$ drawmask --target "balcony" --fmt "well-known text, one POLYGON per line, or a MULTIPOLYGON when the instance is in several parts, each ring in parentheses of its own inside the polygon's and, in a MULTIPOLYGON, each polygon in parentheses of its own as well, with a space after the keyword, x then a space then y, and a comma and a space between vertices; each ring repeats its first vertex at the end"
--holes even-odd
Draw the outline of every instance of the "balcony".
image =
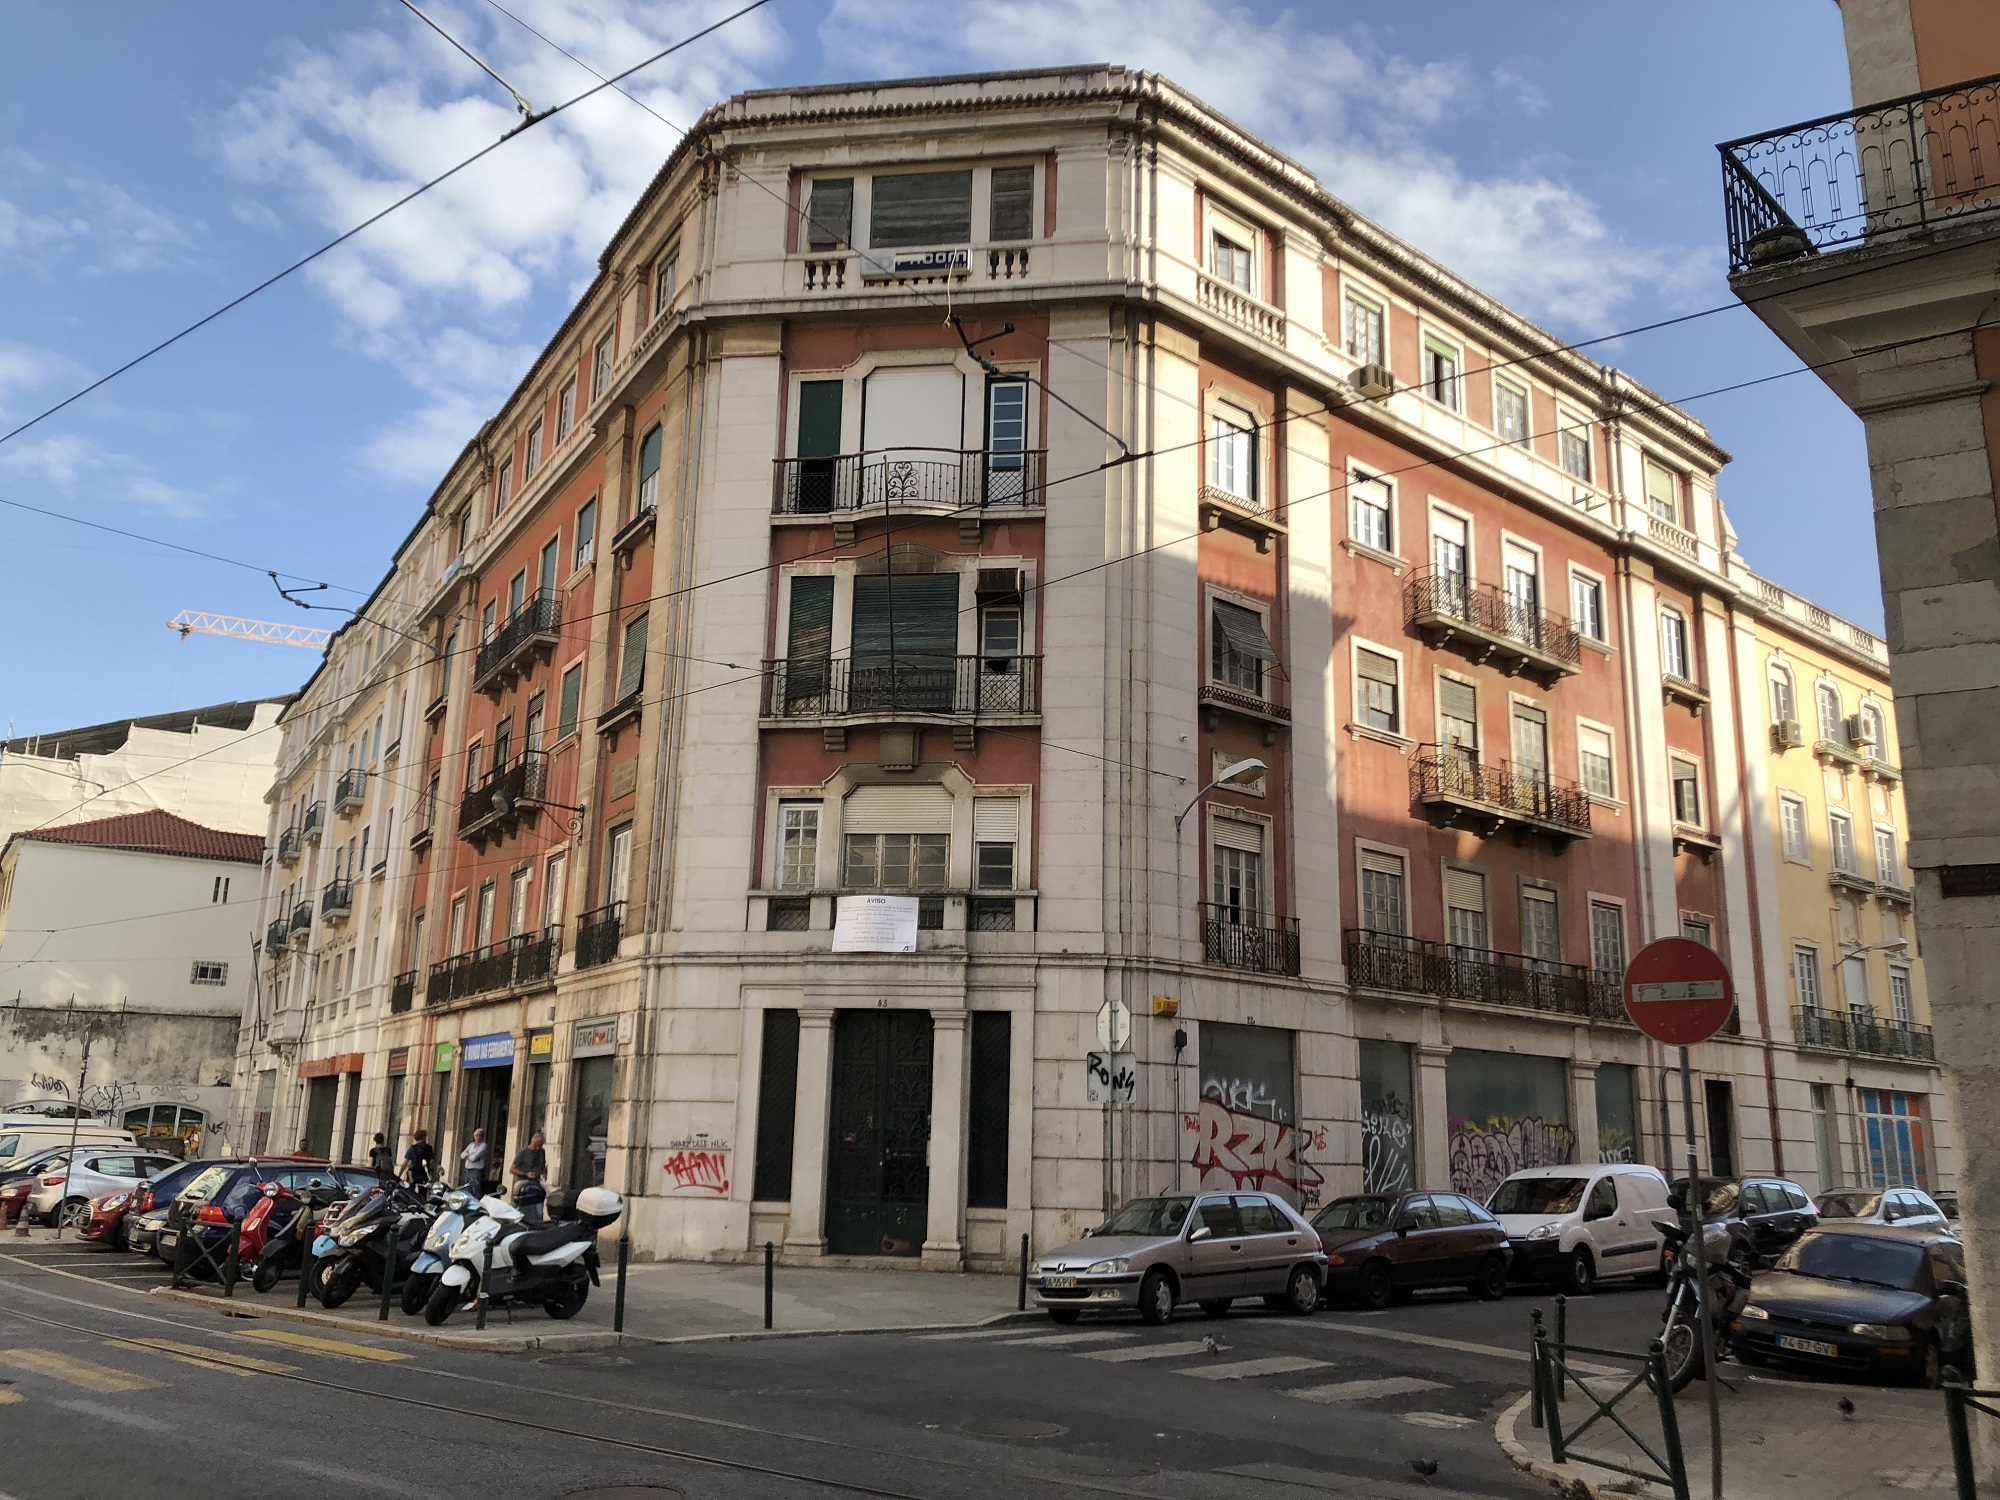
POLYGON ((1197 271, 1198 301, 1204 310, 1282 348, 1286 341, 1286 321, 1284 313, 1255 298, 1235 285, 1202 271, 1197 271))
POLYGON ((1853 871, 1835 868, 1829 874, 1829 886, 1836 891, 1843 891, 1862 896, 1872 896, 1878 891, 1875 882, 1853 871))
POLYGON ((1346 933, 1346 964, 1350 986, 1542 1012, 1591 1021, 1628 1024, 1620 977, 1599 974, 1585 966, 1532 958, 1518 954, 1456 947, 1424 939, 1351 928, 1346 933))
POLYGON ((1039 715, 1040 656, 912 656, 903 658, 807 658, 765 661, 763 716, 768 720, 873 720, 907 718, 950 720, 997 719, 1015 721, 1039 715))
POLYGON ((1232 530, 1249 537, 1261 553, 1268 553, 1275 538, 1286 533, 1289 527, 1270 509, 1261 495, 1242 493, 1234 489, 1205 482, 1200 488, 1197 507, 1199 523, 1203 531, 1232 530))
POLYGON ((308 840, 317 840, 321 835, 326 819, 325 806, 323 802, 315 801, 307 807, 302 820, 301 828, 302 838, 308 840))
POLYGON ((288 927, 288 937, 294 946, 303 947, 308 939, 313 924, 314 914, 313 902, 307 900, 296 903, 290 915, 288 927))
POLYGON ((413 1007, 417 975, 416 971, 407 971, 394 976, 391 986, 389 1008, 391 1014, 408 1013, 413 1007))
POLYGON ((561 600, 554 590, 540 590, 527 598, 477 651, 472 687, 495 697, 520 677, 524 665, 538 658, 547 659, 559 641, 561 621, 561 600))
POLYGON ((264 947, 265 954, 274 959, 285 946, 287 940, 289 925, 286 919, 282 917, 268 924, 264 947))
POLYGON ((1720 145, 1731 275, 1896 237, 1906 240, 2000 208, 2000 77, 1990 77, 1835 114, 1720 145))
POLYGON ((282 831, 277 844, 277 856, 280 862, 287 866, 296 863, 302 852, 303 838, 300 828, 293 826, 282 831))
POLYGON ((1875 896, 1884 903, 1912 907, 1914 900, 1914 894, 1911 888, 1897 884, 1878 881, 1875 886, 1875 896))
POLYGON ((579 970, 612 962, 618 956, 626 904, 621 901, 585 913, 579 918, 575 949, 575 963, 579 970))
POLYGON ((458 836, 483 850, 486 842, 505 836, 524 818, 534 816, 540 808, 547 777, 547 751, 525 751, 504 766, 494 768, 463 796, 459 812, 458 836))
POLYGON ((323 888, 319 904, 322 917, 330 924, 344 922, 352 909, 352 880, 342 878, 331 881, 323 888))
POLYGON ((1571 841, 1591 836, 1591 800, 1581 785, 1562 781, 1537 768, 1485 763, 1457 748, 1427 744, 1418 747, 1410 768, 1412 798, 1439 828, 1463 827, 1488 838, 1510 827, 1518 837, 1538 833, 1555 839, 1559 850, 1571 841))
POLYGON ((1823 764, 1865 770, 1871 763, 1865 747, 1857 747, 1845 741, 1821 738, 1814 742, 1814 754, 1823 764))
POLYGON ((1434 648, 1448 645, 1478 663, 1492 662, 1510 674, 1525 673, 1549 685, 1581 671, 1582 638, 1568 618, 1544 610, 1534 603, 1515 599, 1494 585, 1471 582, 1464 574, 1427 568, 1417 570, 1405 585, 1406 623, 1434 648))
POLYGON ((1850 1011, 1845 1017, 1821 1010, 1800 1008, 1794 1011, 1795 1030, 1799 1047, 1850 1054, 1928 1062, 1936 1060, 1931 1028, 1909 1022, 1880 1020, 1870 1012, 1850 1011))
POLYGON ((1257 914, 1217 904, 1201 902, 1204 962, 1222 967, 1293 976, 1300 973, 1300 946, 1298 918, 1277 918, 1277 926, 1261 925, 1257 914))
POLYGON ((334 802, 335 812, 345 812, 360 807, 364 801, 368 774, 365 769, 358 767, 348 767, 337 780, 334 802))
POLYGON ((773 515, 788 518, 830 519, 847 529, 868 512, 960 513, 976 529, 980 511, 1040 511, 1046 504, 1044 489, 1045 450, 1014 452, 905 448, 814 458, 785 458, 776 462, 773 515))
POLYGON ((556 958, 561 950, 562 929, 558 926, 510 938, 433 964, 426 987, 426 1006, 437 1006, 472 997, 516 989, 545 987, 552 983, 556 958))

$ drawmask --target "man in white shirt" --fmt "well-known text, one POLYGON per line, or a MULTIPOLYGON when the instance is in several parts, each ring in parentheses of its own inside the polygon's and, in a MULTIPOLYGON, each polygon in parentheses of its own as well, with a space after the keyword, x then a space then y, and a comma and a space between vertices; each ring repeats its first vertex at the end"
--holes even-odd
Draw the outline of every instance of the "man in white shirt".
POLYGON ((483 1194, 486 1175, 486 1167, 490 1152, 483 1127, 474 1130, 471 1140, 461 1152, 464 1187, 477 1194, 483 1194))

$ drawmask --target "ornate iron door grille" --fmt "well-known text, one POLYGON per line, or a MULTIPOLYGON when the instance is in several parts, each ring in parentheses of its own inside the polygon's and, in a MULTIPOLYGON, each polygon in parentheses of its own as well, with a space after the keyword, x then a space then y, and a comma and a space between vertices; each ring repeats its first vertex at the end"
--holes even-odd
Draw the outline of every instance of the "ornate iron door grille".
POLYGON ((929 1012, 842 1010, 834 1019, 832 1133, 829 1152, 826 1235, 830 1254, 920 1256, 928 1209, 928 1152, 932 1071, 932 1024, 929 1012))

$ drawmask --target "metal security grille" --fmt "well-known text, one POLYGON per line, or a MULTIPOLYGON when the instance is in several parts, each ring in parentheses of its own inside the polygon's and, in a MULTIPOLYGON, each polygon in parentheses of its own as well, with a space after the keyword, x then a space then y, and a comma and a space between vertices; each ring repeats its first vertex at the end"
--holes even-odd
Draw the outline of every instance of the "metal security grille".
POLYGON ((1011 1017, 1008 1012, 975 1012, 971 1017, 970 1095, 968 1128, 967 1207, 1002 1208, 1008 1207, 1007 1176, 1010 1083, 1011 1017))
POLYGON ((920 1256, 926 1227, 932 1062, 932 1021, 928 1012, 843 1010, 836 1015, 833 1044, 833 1091, 828 1172, 826 1235, 829 1253, 920 1256))

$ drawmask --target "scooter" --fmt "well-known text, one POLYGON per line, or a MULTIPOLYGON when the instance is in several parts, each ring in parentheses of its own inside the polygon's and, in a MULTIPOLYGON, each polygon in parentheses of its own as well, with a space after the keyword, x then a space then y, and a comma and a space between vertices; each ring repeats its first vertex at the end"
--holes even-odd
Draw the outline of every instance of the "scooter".
POLYGON ((258 1293, 267 1293, 274 1289, 287 1271, 296 1271, 301 1264, 304 1245, 312 1240, 346 1193, 336 1184, 308 1188, 303 1199, 290 1188, 276 1182, 267 1184, 239 1228, 239 1263, 258 1293))
POLYGON ((524 1226, 519 1210, 499 1198, 485 1198, 480 1205, 486 1216, 467 1227, 452 1246, 451 1263, 426 1301, 423 1315, 428 1326, 441 1326, 453 1312, 484 1301, 488 1306, 539 1305, 551 1319, 568 1319, 581 1310, 593 1285, 601 1285, 596 1234, 622 1216, 623 1200, 612 1190, 593 1186, 576 1195, 573 1202, 557 1204, 562 1220, 542 1228, 524 1226))
POLYGON ((1691 1228, 1684 1225, 1661 1226, 1666 1247, 1674 1252, 1661 1336, 1672 1391, 1680 1392, 1703 1368, 1700 1314, 1705 1299, 1717 1358, 1728 1353, 1728 1328, 1748 1300, 1752 1277, 1759 1261, 1746 1240, 1726 1225, 1704 1224, 1703 1244, 1708 1282, 1706 1299, 1699 1297, 1691 1228))
POLYGON ((399 1271, 414 1261, 431 1222, 422 1205, 399 1184, 384 1184, 358 1195, 337 1218, 323 1226, 313 1243, 314 1265, 307 1288, 329 1311, 340 1306, 363 1284, 379 1290, 392 1256, 399 1271))
POLYGON ((465 1228, 484 1214, 480 1200, 466 1190, 454 1189, 442 1194, 437 1215, 432 1221, 419 1254, 403 1283, 400 1304, 405 1315, 416 1316, 422 1311, 443 1272, 450 1265, 452 1247, 465 1228))

